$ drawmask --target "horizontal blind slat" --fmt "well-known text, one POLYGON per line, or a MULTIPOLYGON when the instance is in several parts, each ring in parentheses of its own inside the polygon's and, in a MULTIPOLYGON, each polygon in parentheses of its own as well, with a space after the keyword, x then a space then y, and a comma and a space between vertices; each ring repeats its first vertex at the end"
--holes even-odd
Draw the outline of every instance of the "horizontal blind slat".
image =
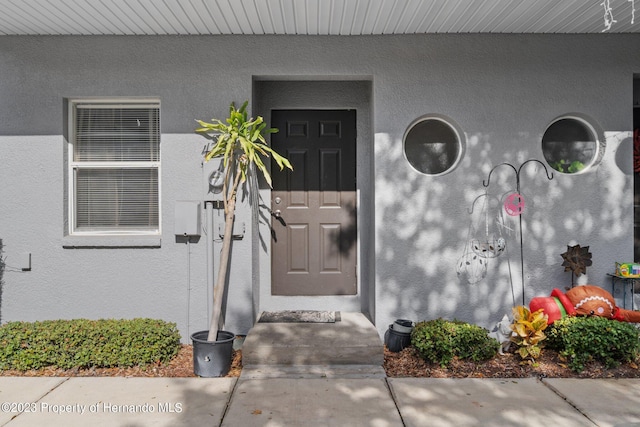
POLYGON ((118 227, 158 228, 159 224, 158 211, 158 172, 157 168, 145 169, 96 169, 84 168, 76 170, 76 228, 118 227))
POLYGON ((76 117, 74 155, 74 161, 159 161, 159 148, 160 144, 159 131, 159 108, 82 108, 76 110, 76 117))

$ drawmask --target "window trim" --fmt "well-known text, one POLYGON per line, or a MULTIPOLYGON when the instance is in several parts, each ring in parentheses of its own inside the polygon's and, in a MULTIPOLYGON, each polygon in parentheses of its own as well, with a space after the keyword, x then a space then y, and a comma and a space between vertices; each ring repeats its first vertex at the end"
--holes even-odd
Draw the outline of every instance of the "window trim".
POLYGON ((425 176, 434 177, 442 176, 450 173, 454 171, 460 163, 464 156, 465 148, 465 134, 454 120, 446 116, 438 114, 426 114, 414 120, 407 128, 404 133, 402 140, 402 149, 404 158, 412 169, 418 173, 425 176), (455 159, 448 168, 441 172, 437 173, 430 173, 419 170, 414 166, 407 156, 406 144, 408 135, 414 127, 423 122, 433 120, 439 121, 450 128, 455 134, 458 146, 458 152, 455 159))
POLYGON ((542 157, 553 172, 559 173, 563 175, 570 176, 580 175, 589 172, 601 162, 604 152, 604 140, 601 136, 603 132, 599 130, 599 127, 593 119, 579 113, 567 113, 559 116, 550 121, 545 128, 540 139, 540 148, 542 152, 542 157), (588 163, 585 163, 583 168, 576 172, 566 172, 555 169, 544 154, 544 138, 549 128, 559 121, 569 119, 580 123, 591 133, 595 140, 595 152, 591 159, 588 163))
MULTIPOLYGON (((160 111, 161 105, 159 98, 144 98, 128 97, 124 98, 102 97, 80 97, 67 99, 68 105, 68 129, 66 173, 67 177, 67 239, 85 243, 67 243, 62 246, 69 247, 96 246, 94 239, 87 243, 86 238, 101 238, 99 246, 127 246, 132 237, 145 239, 134 245, 159 247, 159 238, 162 233, 162 194, 161 163, 162 151, 159 147, 158 160, 154 161, 74 161, 74 150, 76 126, 76 111, 78 105, 99 108, 156 108, 160 111), (158 192, 158 224, 157 228, 146 230, 142 229, 120 230, 99 229, 95 230, 77 230, 75 202, 76 171, 83 168, 100 169, 115 169, 120 168, 127 169, 144 168, 157 170, 158 192), (118 237, 127 237, 127 243, 123 243, 118 237)), ((159 143, 161 147, 160 116, 159 118, 158 136, 160 139, 159 143)))

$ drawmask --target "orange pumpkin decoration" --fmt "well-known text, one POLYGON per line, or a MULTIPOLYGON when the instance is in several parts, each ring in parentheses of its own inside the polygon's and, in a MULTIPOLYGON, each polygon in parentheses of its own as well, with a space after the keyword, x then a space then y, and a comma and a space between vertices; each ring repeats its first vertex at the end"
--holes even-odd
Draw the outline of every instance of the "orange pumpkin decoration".
POLYGON ((611 294, 605 290, 597 286, 591 285, 575 286, 564 294, 558 289, 553 290, 550 297, 537 297, 532 299, 530 303, 530 308, 532 311, 542 308, 548 316, 548 323, 550 324, 559 319, 566 316, 598 316, 625 322, 640 323, 640 311, 636 311, 623 309, 616 306, 615 300, 611 294))

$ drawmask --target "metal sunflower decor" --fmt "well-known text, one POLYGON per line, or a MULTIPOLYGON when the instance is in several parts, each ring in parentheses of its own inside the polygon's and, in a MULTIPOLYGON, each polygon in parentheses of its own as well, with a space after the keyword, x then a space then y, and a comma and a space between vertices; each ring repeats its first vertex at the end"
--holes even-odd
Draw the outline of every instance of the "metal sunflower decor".
POLYGON ((583 247, 579 245, 567 246, 567 251, 561 255, 564 261, 562 264, 565 272, 570 271, 572 272, 572 288, 574 285, 574 276, 578 277, 585 273, 587 267, 592 265, 592 255, 589 251, 589 246, 583 247))

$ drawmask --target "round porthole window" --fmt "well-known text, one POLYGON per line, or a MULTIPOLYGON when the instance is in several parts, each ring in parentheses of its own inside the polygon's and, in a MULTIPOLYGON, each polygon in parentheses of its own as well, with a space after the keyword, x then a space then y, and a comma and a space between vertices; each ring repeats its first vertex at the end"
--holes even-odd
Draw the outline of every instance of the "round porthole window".
POLYGON ((598 155, 599 143, 597 133, 592 125, 584 119, 572 116, 563 116, 553 121, 544 134, 542 140, 542 148, 544 157, 549 165, 555 170, 562 173, 571 174, 583 172, 596 162, 598 155))
POLYGON ((429 175, 440 175, 448 172, 455 166, 461 157, 462 147, 461 134, 449 120, 438 116, 426 116, 417 120, 409 126, 404 137, 404 151, 406 159, 416 171, 429 175))

